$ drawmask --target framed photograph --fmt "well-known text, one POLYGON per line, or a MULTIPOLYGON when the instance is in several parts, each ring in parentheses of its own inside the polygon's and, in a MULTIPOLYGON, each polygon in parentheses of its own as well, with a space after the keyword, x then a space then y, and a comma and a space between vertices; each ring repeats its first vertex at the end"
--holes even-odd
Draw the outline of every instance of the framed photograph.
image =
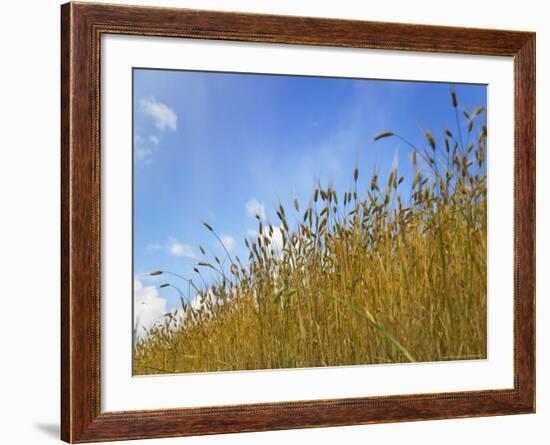
POLYGON ((70 443, 527 413, 535 412, 535 33, 69 2, 61 7, 62 297, 62 439, 70 443))

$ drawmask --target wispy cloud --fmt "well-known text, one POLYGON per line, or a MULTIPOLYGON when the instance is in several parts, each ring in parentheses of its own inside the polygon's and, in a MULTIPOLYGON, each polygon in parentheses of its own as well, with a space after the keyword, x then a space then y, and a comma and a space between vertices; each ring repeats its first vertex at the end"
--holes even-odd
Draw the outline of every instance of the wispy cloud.
POLYGON ((171 239, 168 248, 169 253, 175 256, 191 258, 196 260, 198 258, 195 254, 191 246, 181 243, 174 239, 171 239))
POLYGON ((155 127, 161 131, 166 129, 177 130, 177 116, 173 109, 163 103, 157 101, 152 97, 146 99, 142 99, 140 103, 140 108, 143 113, 153 119, 155 127))
POLYGON ((254 198, 250 198, 247 202, 245 207, 247 215, 251 217, 255 217, 258 216, 262 220, 266 220, 265 205, 254 198))
POLYGON ((141 134, 136 134, 134 141, 134 150, 136 159, 146 164, 151 164, 153 160, 153 155, 159 148, 161 140, 157 135, 152 134, 144 138, 141 134))
POLYGON ((145 248, 146 251, 149 252, 161 250, 163 248, 161 244, 159 243, 149 243, 145 248))
MULTIPOLYGON (((152 119, 155 127, 160 133, 166 129, 176 130, 177 126, 177 116, 173 109, 153 98, 141 99, 140 106, 141 112, 152 119)), ((161 137, 157 134, 142 135, 144 134, 135 134, 134 146, 135 158, 147 165, 153 162, 152 158, 154 153, 158 149, 161 142, 161 137)))
POLYGON ((139 135, 135 135, 134 144, 135 155, 138 160, 146 160, 152 155, 153 151, 151 147, 143 137, 139 135))
POLYGON ((151 242, 145 246, 145 251, 149 253, 159 251, 163 251, 173 256, 191 258, 189 259, 197 260, 198 258, 193 249, 190 245, 183 243, 179 242, 176 238, 170 237, 167 243, 151 242))
POLYGON ((223 235, 220 239, 223 244, 228 251, 231 252, 234 248, 236 244, 236 243, 235 239, 231 236, 227 235, 223 235))

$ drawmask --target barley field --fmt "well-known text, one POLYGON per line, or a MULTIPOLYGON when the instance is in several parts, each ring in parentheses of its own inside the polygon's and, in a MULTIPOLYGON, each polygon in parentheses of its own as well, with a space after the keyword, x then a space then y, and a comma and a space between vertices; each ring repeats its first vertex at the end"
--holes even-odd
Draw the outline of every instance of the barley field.
MULTIPOLYGON (((193 277, 188 277, 181 296, 181 307, 166 314, 163 320, 135 343, 134 374, 151 374, 311 367, 437 361, 486 358, 487 300, 487 194, 486 155, 487 133, 484 107, 466 111, 460 107, 455 92, 451 90, 448 106, 454 108, 457 122, 449 122, 449 128, 421 130, 416 144, 402 138, 396 129, 387 129, 373 136, 373 142, 392 137, 407 154, 415 175, 405 179, 395 167, 386 177, 351 166, 349 190, 336 190, 329 184, 312 184, 311 199, 306 203, 295 200, 291 208, 276 207, 277 221, 265 221, 257 217, 257 239, 244 239, 249 258, 239 258, 226 249, 224 257, 210 257, 200 245, 202 256, 195 265, 193 277)), ((215 227, 206 220, 203 228, 224 247, 215 227)), ((168 272, 156 269, 149 274, 162 279, 171 280, 168 272)))

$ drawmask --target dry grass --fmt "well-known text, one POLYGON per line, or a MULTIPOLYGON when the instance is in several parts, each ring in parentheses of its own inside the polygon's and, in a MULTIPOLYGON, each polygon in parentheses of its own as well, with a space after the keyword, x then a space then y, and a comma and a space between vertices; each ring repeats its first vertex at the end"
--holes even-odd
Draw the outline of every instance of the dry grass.
MULTIPOLYGON (((487 134, 483 108, 469 113, 460 111, 460 118, 469 128, 456 135, 445 128, 440 142, 430 131, 425 131, 425 147, 416 147, 393 132, 380 133, 373 139, 398 138, 409 147, 415 173, 404 194, 403 179, 395 169, 382 181, 375 173, 365 181, 356 167, 353 172, 353 186, 342 194, 329 187, 316 186, 309 207, 301 209, 297 200, 293 209, 277 208, 278 222, 270 224, 258 219, 258 238, 244 241, 250 254, 245 263, 226 252, 226 258, 203 259, 195 269, 197 276, 190 282, 201 304, 191 307, 182 300, 182 307, 137 343, 134 356, 134 373, 139 374, 327 366, 482 358, 486 357, 486 251, 487 191, 485 160, 487 134), (282 237, 282 250, 276 247, 276 237, 282 237)), ((453 90, 451 94, 458 121, 460 108, 453 90)), ((211 225, 205 224, 205 228, 217 236, 211 225)))

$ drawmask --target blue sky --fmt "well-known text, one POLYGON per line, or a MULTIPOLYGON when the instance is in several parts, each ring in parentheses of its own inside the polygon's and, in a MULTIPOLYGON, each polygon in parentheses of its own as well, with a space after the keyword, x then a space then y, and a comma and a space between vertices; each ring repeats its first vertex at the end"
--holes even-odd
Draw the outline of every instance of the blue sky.
MULTIPOLYGON (((396 161, 401 175, 410 176, 409 148, 394 137, 372 142, 373 136, 382 131, 394 131, 419 146, 426 145, 422 129, 427 128, 441 141, 444 126, 456 132, 456 121, 449 94, 449 83, 384 81, 375 80, 134 69, 134 272, 138 290, 148 289, 148 293, 163 300, 161 312, 180 305, 177 290, 157 287, 167 281, 187 291, 186 284, 174 277, 147 278, 146 272, 159 269, 193 277, 192 267, 200 256, 199 243, 211 254, 223 256, 222 247, 200 221, 206 221, 214 227, 232 254, 247 258, 243 240, 258 228, 253 214, 261 213, 266 220, 276 222, 275 207, 280 201, 289 211, 296 196, 305 209, 318 180, 326 185, 330 180, 339 192, 348 190, 356 162, 360 171, 359 183, 366 184, 375 168, 383 179, 396 161)), ((470 111, 479 106, 486 106, 486 86, 455 84, 460 106, 470 111)))

